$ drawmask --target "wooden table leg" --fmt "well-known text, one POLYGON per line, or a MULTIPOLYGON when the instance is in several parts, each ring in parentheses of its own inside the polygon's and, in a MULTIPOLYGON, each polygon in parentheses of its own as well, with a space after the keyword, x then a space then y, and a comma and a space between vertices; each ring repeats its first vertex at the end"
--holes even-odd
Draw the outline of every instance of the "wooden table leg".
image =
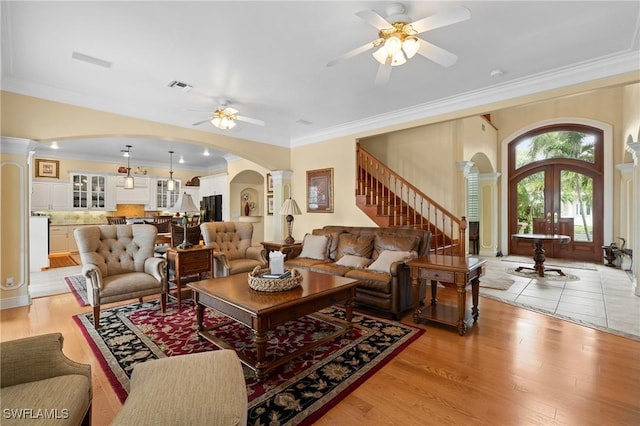
POLYGON ((465 316, 466 310, 466 283, 456 283, 457 287, 458 303, 458 321, 457 326, 459 335, 464 336, 466 332, 465 316))
POLYGON ((267 365, 266 358, 266 344, 267 340, 266 335, 267 335, 266 331, 255 331, 256 355, 256 366, 255 364, 257 380, 260 382, 264 381, 266 377, 266 369, 267 365))
MULTIPOLYGON (((196 317, 197 321, 198 331, 203 331, 204 329, 204 306, 196 301, 196 317)), ((197 300, 197 296, 196 294, 196 298, 197 300)))
POLYGON ((535 241, 535 247, 533 259, 535 263, 534 269, 535 269, 539 277, 544 277, 544 263, 546 259, 545 256, 545 251, 543 247, 543 241, 535 241))
POLYGON ((433 306, 437 305, 437 290, 438 282, 434 280, 431 280, 431 300, 430 304, 433 306))
POLYGON ((472 315, 475 323, 476 322, 479 316, 478 302, 479 304, 479 285, 480 281, 478 276, 471 281, 472 287, 472 302, 473 300, 472 315))
POLYGON ((414 323, 418 323, 419 319, 420 309, 420 302, 419 298, 420 292, 420 282, 417 274, 412 273, 411 275, 413 295, 414 314, 413 315, 414 323))

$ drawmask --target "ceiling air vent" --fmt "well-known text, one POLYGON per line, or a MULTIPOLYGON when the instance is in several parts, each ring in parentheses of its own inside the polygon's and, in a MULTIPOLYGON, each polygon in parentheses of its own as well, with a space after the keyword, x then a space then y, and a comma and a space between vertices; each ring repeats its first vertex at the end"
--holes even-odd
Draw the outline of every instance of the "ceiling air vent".
POLYGON ((178 88, 182 90, 184 92, 188 92, 194 87, 186 83, 180 81, 174 80, 168 84, 169 87, 174 88, 178 88))

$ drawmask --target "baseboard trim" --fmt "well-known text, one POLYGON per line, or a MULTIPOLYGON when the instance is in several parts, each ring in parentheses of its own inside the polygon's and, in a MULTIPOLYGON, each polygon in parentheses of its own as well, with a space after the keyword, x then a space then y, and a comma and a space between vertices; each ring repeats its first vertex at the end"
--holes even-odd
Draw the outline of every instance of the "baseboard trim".
POLYGON ((0 299, 0 310, 2 310, 31 305, 31 299, 29 294, 24 294, 16 297, 12 297, 4 298, 0 299))

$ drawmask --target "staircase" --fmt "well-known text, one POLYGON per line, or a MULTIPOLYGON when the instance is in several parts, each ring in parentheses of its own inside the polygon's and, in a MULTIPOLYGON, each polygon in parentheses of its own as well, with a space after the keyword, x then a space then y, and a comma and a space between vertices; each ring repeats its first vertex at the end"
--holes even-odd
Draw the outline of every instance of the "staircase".
POLYGON ((380 227, 406 227, 432 231, 431 252, 439 254, 466 256, 465 235, 467 224, 464 216, 460 219, 455 216, 390 169, 365 150, 358 143, 356 152, 357 170, 356 201, 359 208, 380 227))

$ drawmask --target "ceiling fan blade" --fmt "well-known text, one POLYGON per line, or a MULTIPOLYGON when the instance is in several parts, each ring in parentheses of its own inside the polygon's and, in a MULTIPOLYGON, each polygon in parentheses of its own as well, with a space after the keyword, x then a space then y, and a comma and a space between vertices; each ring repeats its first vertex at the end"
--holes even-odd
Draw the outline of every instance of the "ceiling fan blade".
POLYGON ((192 124, 192 126, 196 126, 204 123, 207 122, 211 121, 213 118, 213 116, 212 116, 207 119, 196 122, 192 124))
POLYGON ((391 56, 388 56, 385 64, 380 64, 375 80, 375 86, 381 86, 386 85, 389 81, 392 68, 391 63, 391 56))
POLYGON ((251 118, 243 116, 236 115, 235 118, 239 121, 241 121, 257 125, 264 126, 265 124, 265 122, 261 120, 251 118))
POLYGON ((448 10, 416 21, 410 24, 413 29, 417 32, 417 34, 452 24, 470 19, 470 12, 467 8, 459 6, 448 10))
POLYGON ((425 57, 430 60, 439 64, 444 67, 449 67, 456 63, 458 56, 446 50, 432 44, 422 39, 419 39, 419 48, 417 53, 425 57))
POLYGON ((327 67, 330 67, 344 60, 348 59, 375 47, 377 43, 381 42, 383 39, 379 39, 370 42, 353 50, 327 63, 327 67))
POLYGON ((355 14, 374 27, 379 30, 391 28, 394 26, 376 12, 372 10, 363 10, 355 14))

